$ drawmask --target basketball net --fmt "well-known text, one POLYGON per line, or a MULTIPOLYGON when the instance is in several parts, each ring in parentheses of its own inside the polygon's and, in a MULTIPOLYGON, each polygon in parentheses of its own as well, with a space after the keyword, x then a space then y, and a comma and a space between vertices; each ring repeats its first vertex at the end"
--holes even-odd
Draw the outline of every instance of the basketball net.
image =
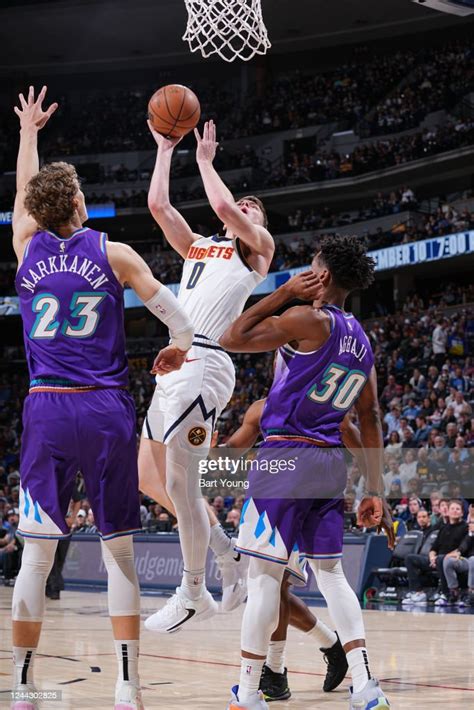
POLYGON ((271 46, 263 19, 260 0, 185 0, 188 16, 186 31, 182 39, 188 42, 191 51, 195 52, 199 50, 205 59, 216 53, 225 61, 231 62, 238 58, 246 62, 257 54, 265 54, 271 46))

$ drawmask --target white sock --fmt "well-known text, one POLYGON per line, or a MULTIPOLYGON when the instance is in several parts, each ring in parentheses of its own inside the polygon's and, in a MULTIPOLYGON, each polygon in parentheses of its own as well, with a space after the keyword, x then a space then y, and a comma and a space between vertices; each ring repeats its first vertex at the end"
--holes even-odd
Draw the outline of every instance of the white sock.
POLYGON ((327 649, 332 647, 337 641, 337 637, 335 633, 323 622, 319 619, 317 619, 315 626, 307 632, 306 636, 314 638, 320 648, 327 649))
POLYGON ((286 640, 281 641, 270 641, 267 655, 266 664, 273 672, 281 674, 284 673, 285 665, 285 658, 286 640))
POLYGON ((36 652, 36 648, 22 647, 15 647, 14 645, 13 650, 14 676, 13 680, 14 687, 20 685, 33 684, 33 669, 36 652))
POLYGON ((240 702, 248 702, 256 697, 259 689, 261 675, 264 663, 264 659, 250 659, 241 657, 241 669, 238 696, 240 702))
POLYGON ((138 664, 139 650, 139 640, 116 640, 114 641, 118 667, 118 672, 117 683, 129 682, 135 685, 139 684, 138 664))
POLYGON ((210 527, 210 541, 209 546, 215 555, 219 556, 231 551, 232 551, 232 542, 230 537, 226 533, 222 526, 218 523, 210 527))
POLYGON ((365 647, 358 647, 346 653, 347 660, 352 679, 353 691, 355 693, 361 692, 372 677, 369 666, 367 650, 365 647))
POLYGON ((189 599, 196 600, 200 597, 204 586, 205 570, 201 569, 202 570, 184 570, 181 588, 185 594, 189 599))

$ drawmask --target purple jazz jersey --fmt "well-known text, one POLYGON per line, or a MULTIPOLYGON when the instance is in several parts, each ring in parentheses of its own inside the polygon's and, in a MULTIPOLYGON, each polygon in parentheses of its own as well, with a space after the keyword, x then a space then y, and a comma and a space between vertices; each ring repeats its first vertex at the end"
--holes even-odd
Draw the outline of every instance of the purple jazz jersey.
POLYGON ((347 411, 353 406, 369 378, 374 360, 368 339, 361 326, 353 316, 333 306, 323 308, 331 319, 331 333, 325 344, 315 352, 301 353, 286 345, 278 350, 274 381, 261 416, 261 426, 265 439, 257 454, 258 463, 249 476, 248 498, 242 512, 237 549, 246 554, 253 555, 285 565, 294 549, 304 556, 317 559, 342 557, 344 494, 347 478, 346 467, 341 446, 340 426, 347 411), (272 473, 270 465, 262 466, 267 461, 276 466, 272 473))
POLYGON ((132 399, 124 389, 129 382, 125 347, 123 291, 106 258, 106 234, 84 228, 64 240, 50 231, 38 231, 30 241, 16 279, 23 321, 25 345, 31 381, 29 395, 24 404, 20 478, 20 529, 25 536, 59 538, 70 533, 65 518, 77 472, 82 471, 98 529, 104 537, 126 534, 140 527, 139 511, 135 411, 132 399))
POLYGON ((20 518, 19 529, 25 537, 58 539, 71 533, 65 521, 77 472, 81 471, 97 527, 104 539, 127 534, 140 529, 135 410, 133 400, 127 391, 115 387, 77 392, 36 392, 26 397, 23 414, 24 428, 21 453, 20 504, 20 518))
POLYGON ((287 344, 278 350, 274 381, 266 401, 261 420, 261 427, 266 440, 270 437, 303 437, 324 445, 337 446, 341 444, 340 425, 347 411, 353 406, 366 383, 374 363, 374 359, 369 341, 362 327, 353 315, 333 306, 322 308, 331 318, 331 333, 325 344, 315 352, 301 353, 294 350, 287 344))
POLYGON ((108 387, 122 387, 128 385, 128 374, 125 346, 123 291, 108 262, 105 247, 106 235, 84 227, 65 240, 48 231, 39 231, 32 237, 16 276, 16 289, 19 295, 21 313, 23 321, 25 347, 31 381, 40 382, 44 379, 85 386, 108 387))

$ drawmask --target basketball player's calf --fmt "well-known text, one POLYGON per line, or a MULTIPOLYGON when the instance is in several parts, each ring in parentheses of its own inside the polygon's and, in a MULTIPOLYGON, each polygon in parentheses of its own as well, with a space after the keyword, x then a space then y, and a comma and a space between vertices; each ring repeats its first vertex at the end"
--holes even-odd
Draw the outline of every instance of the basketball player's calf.
POLYGON ((287 571, 281 587, 280 614, 278 626, 272 635, 265 663, 263 669, 260 687, 267 701, 283 700, 292 696, 288 685, 287 672, 285 665, 285 655, 288 625, 292 626, 306 634, 307 639, 316 642, 327 664, 327 671, 323 686, 324 692, 329 692, 338 687, 343 680, 347 672, 348 666, 345 654, 337 634, 313 614, 303 600, 291 592, 291 579, 287 571))
MULTIPOLYGON (((234 551, 234 542, 226 533, 209 504, 205 501, 210 528, 210 539, 209 546, 213 552, 222 575, 222 596, 221 609, 225 612, 230 612, 239 606, 245 599, 247 595, 247 587, 246 580, 247 576, 248 560, 234 551)), ((165 508, 176 518, 175 507, 167 491, 166 484, 166 445, 142 435, 139 452, 138 462, 140 486, 141 491, 165 508)))

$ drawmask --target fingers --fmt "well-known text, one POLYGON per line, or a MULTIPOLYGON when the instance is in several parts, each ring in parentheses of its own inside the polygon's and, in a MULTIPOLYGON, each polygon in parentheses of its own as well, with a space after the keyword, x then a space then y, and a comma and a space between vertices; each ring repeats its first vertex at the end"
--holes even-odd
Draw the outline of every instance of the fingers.
POLYGON ((28 100, 28 105, 33 105, 34 101, 34 87, 32 86, 29 87, 28 100))
POLYGON ((199 143, 203 140, 202 139, 197 128, 194 129, 194 134, 198 143, 199 143))
POLYGON ((217 142, 216 137, 216 126, 213 120, 211 118, 210 125, 210 140, 213 142, 217 142))
POLYGON ((154 137, 159 136, 161 136, 160 135, 153 126, 150 120, 148 118, 147 120, 147 124, 149 128, 150 131, 154 137))
MULTIPOLYGON (((47 87, 48 86, 44 85, 39 93, 35 103, 41 108, 42 103, 45 97, 47 91, 47 87)), ((34 95, 33 93, 33 97, 34 99, 34 95)))
POLYGON ((396 540, 395 536, 395 532, 392 524, 390 524, 386 521, 384 521, 381 526, 381 530, 385 530, 387 536, 388 544, 389 549, 393 550, 396 540))
POLYGON ((23 110, 27 108, 28 104, 23 94, 21 92, 19 95, 19 99, 21 106, 21 107, 23 110))
POLYGON ((46 111, 46 112, 48 119, 52 116, 52 115, 58 108, 59 104, 56 102, 52 104, 51 105, 46 111))

